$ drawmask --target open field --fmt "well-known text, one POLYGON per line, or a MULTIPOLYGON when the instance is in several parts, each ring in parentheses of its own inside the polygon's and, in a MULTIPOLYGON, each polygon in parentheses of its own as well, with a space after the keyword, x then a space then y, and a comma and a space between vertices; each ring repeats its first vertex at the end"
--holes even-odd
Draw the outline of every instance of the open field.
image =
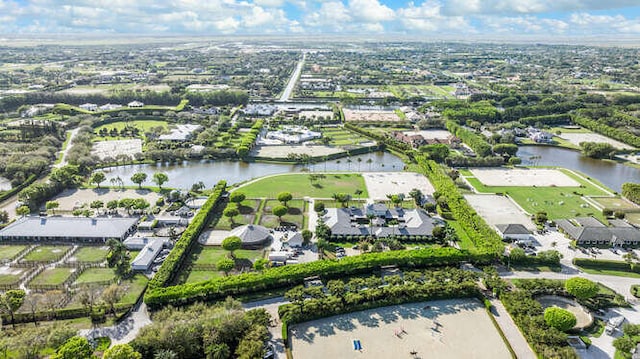
POLYGON ((443 130, 422 130, 418 131, 403 131, 404 134, 411 135, 421 135, 424 139, 431 140, 436 139, 440 140, 444 140, 452 136, 452 135, 449 131, 443 130))
POLYGON ((63 284, 66 279, 69 278, 75 269, 71 268, 48 268, 39 274, 32 280, 29 282, 28 286, 45 285, 59 285, 63 284))
POLYGON ((424 195, 430 195, 434 192, 434 188, 427 178, 423 175, 418 173, 404 172, 370 172, 362 174, 369 194, 369 198, 376 200, 387 200, 386 194, 393 194, 404 193, 406 198, 410 198, 408 193, 415 188, 421 190, 424 195))
POLYGON ((552 169, 529 169, 521 168, 513 169, 493 168, 489 169, 483 168, 471 168, 472 174, 486 186, 528 186, 545 187, 549 186, 564 187, 577 187, 581 184, 558 170, 552 169))
POLYGON ((27 248, 27 245, 0 245, 0 262, 2 262, 11 260, 26 248, 27 248))
POLYGON ((209 270, 194 270, 189 273, 188 279, 187 277, 186 283, 194 283, 206 281, 211 279, 218 278, 224 276, 224 274, 220 272, 209 270))
POLYGON ((508 224, 521 224, 530 230, 535 231, 536 227, 532 222, 528 216, 515 204, 506 196, 492 195, 465 195, 464 197, 479 215, 484 218, 487 223, 491 225, 508 224))
POLYGON ((321 129, 323 137, 326 137, 330 139, 330 144, 334 146, 359 145, 375 145, 375 143, 368 138, 356 133, 342 127, 325 127, 321 129))
POLYGON ((475 299, 457 299, 416 303, 380 308, 321 319, 291 326, 292 355, 297 359, 354 358, 380 359, 397 358, 465 358, 486 359, 511 358, 509 351, 481 304, 475 299), (362 350, 354 351, 353 340, 360 340, 362 350), (401 334, 395 335, 395 331, 403 331, 401 334), (412 356, 409 352, 416 352, 416 356, 412 356), (430 308, 424 309, 427 304, 430 308))
MULTIPOLYGON (((196 249, 194 254, 197 258, 194 263, 197 264, 211 265, 215 265, 219 260, 228 255, 229 252, 217 246, 201 246, 200 249, 196 249)), ((262 258, 263 254, 263 250, 249 250, 242 249, 234 251, 234 254, 237 259, 247 259, 253 261, 257 259, 262 258)))
POLYGON ((640 213, 627 213, 625 217, 629 222, 637 226, 640 226, 640 213))
POLYGON ((158 193, 145 189, 140 190, 126 189, 126 190, 102 188, 100 189, 95 188, 93 189, 69 189, 64 191, 53 199, 59 203, 59 209, 56 211, 71 211, 75 208, 79 208, 85 205, 89 205, 92 201, 99 200, 103 201, 105 204, 109 201, 114 200, 119 200, 125 198, 145 198, 150 204, 154 204, 161 197, 158 193))
POLYGON ((138 153, 142 153, 142 139, 130 139, 128 140, 122 140, 104 141, 94 142, 93 144, 92 153, 102 159, 109 157, 114 158, 119 155, 128 155, 132 157, 138 153))
POLYGON ((278 193, 285 191, 291 192, 294 198, 302 198, 306 196, 314 198, 331 198, 332 194, 337 193, 345 193, 352 194, 357 190, 364 191, 359 197, 368 197, 367 187, 363 178, 360 174, 344 174, 325 174, 325 178, 317 180, 312 183, 309 179, 310 174, 291 174, 277 175, 264 178, 249 183, 238 188, 238 191, 245 193, 248 198, 276 198, 278 193))
POLYGON ((0 285, 5 285, 17 283, 22 275, 25 273, 26 269, 20 268, 11 267, 7 266, 0 266, 0 285))
POLYGON ((591 197, 590 199, 598 204, 604 208, 608 208, 614 210, 623 210, 636 209, 640 210, 640 206, 637 205, 623 198, 613 197, 591 197))
MULTIPOLYGON (((135 120, 133 121, 123 121, 115 122, 103 125, 98 127, 94 129, 94 133, 98 134, 97 133, 104 128, 110 130, 115 128, 119 131, 123 129, 127 126, 131 126, 136 127, 141 130, 141 135, 155 127, 162 127, 168 129, 169 125, 166 121, 150 120, 135 120)), ((101 136, 97 136, 98 138, 101 136)))
POLYGON ((403 120, 394 112, 392 111, 377 111, 355 110, 344 109, 343 111, 345 120, 347 122, 399 122, 403 120))
POLYGON ((301 155, 306 154, 313 157, 320 157, 337 153, 344 152, 344 149, 340 148, 321 145, 260 145, 255 147, 252 151, 252 155, 257 157, 286 158, 290 153, 301 155))
POLYGON ((30 252, 24 257, 23 256, 22 261, 33 262, 33 261, 42 262, 49 262, 58 260, 62 258, 66 252, 72 248, 69 246, 40 246, 30 252))
POLYGON ((66 261, 73 262, 101 262, 105 260, 109 251, 109 247, 103 246, 104 247, 89 246, 78 248, 78 250, 66 261))
POLYGON ((76 285, 81 285, 93 283, 97 283, 112 280, 116 277, 113 269, 109 268, 88 268, 78 276, 74 283, 76 285))
POLYGON ((527 214, 534 214, 541 211, 547 212, 549 219, 570 218, 581 216, 593 215, 597 218, 603 220, 601 211, 595 208, 582 198, 584 196, 606 196, 608 194, 590 182, 566 170, 557 170, 577 182, 579 186, 573 187, 544 187, 522 186, 487 186, 474 177, 468 177, 472 175, 471 171, 461 169, 461 173, 470 184, 473 187, 480 193, 501 193, 510 196, 527 214))
POLYGON ((635 149, 633 147, 621 142, 596 133, 565 133, 564 130, 559 137, 564 139, 577 146, 582 142, 607 143, 619 149, 635 149))

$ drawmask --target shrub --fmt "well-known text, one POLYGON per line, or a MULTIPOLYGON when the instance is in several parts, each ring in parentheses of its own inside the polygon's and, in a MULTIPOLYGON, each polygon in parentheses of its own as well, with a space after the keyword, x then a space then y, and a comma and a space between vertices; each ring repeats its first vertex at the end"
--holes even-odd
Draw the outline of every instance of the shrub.
POLYGON ((545 309, 544 314, 544 319, 547 324, 552 327, 564 332, 572 328, 577 324, 577 320, 574 314, 568 311, 558 307, 550 307, 545 309))
POLYGON ((574 296, 579 299, 588 299, 594 297, 599 292, 599 288, 597 284, 585 278, 576 277, 568 279, 565 283, 565 288, 568 293, 574 296))

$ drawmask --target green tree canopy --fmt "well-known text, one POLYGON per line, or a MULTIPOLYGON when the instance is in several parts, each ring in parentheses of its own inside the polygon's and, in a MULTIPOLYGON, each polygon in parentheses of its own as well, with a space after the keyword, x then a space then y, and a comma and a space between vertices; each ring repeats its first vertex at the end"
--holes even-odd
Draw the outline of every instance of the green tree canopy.
POLYGON ((230 252, 231 257, 235 256, 234 255, 234 252, 242 247, 242 239, 236 236, 231 236, 226 238, 222 241, 222 248, 230 252))
POLYGON ((282 192, 277 195, 278 202, 279 200, 285 206, 287 206, 287 203, 293 199, 292 194, 289 192, 282 192))
POLYGON ((96 358, 93 354, 93 350, 87 339, 83 337, 75 336, 68 340, 61 346, 57 349, 56 354, 52 355, 50 359, 87 359, 96 358))
POLYGON ((281 222, 282 220, 282 216, 286 215, 288 213, 288 209, 286 206, 282 205, 277 205, 272 208, 272 213, 278 217, 281 222))
POLYGON ((544 320, 548 325, 561 331, 566 331, 572 328, 577 324, 577 320, 574 314, 564 309, 557 307, 547 307, 544 312, 544 320))
POLYGON ((153 174, 153 182, 157 184, 160 189, 161 189, 163 184, 167 182, 169 179, 167 174, 159 172, 153 174))
POLYGON ((245 200, 246 199, 246 195, 242 192, 235 191, 230 194, 229 199, 230 202, 235 203, 239 206, 241 202, 245 200))
POLYGON ((94 172, 91 176, 89 180, 90 183, 95 183, 98 188, 100 188, 100 183, 104 182, 106 180, 106 176, 104 172, 100 171, 96 172, 94 172))
POLYGON ((587 299, 592 297, 599 293, 599 289, 598 284, 594 282, 585 278, 575 277, 568 279, 565 283, 565 288, 569 294, 574 296, 579 299, 587 299))
POLYGON ((223 257, 216 264, 216 268, 221 271, 222 271, 226 274, 232 270, 235 266, 235 261, 229 258, 223 257))
POLYGON ((142 183, 146 181, 148 176, 147 175, 147 174, 143 172, 139 172, 132 175, 131 180, 134 183, 138 184, 139 188, 141 188, 142 183))
POLYGON ((129 344, 118 344, 106 350, 103 355, 102 359, 141 359, 142 355, 134 350, 129 344))

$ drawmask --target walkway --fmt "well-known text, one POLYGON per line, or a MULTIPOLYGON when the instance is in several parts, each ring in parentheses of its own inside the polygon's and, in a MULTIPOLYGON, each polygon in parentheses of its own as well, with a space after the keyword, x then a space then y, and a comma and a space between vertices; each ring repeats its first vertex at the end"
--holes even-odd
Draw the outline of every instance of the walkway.
POLYGON ((72 146, 72 143, 74 139, 79 131, 80 128, 76 128, 72 130, 71 129, 69 139, 66 143, 66 147, 62 150, 62 154, 61 161, 53 166, 55 168, 59 168, 64 166, 67 164, 67 160, 68 154, 72 146))
POLYGON ((112 345, 128 343, 134 339, 143 327, 151 324, 151 320, 147 310, 146 304, 142 302, 140 304, 136 305, 131 313, 127 315, 125 319, 113 326, 89 329, 81 330, 78 335, 89 338, 108 337, 112 340, 112 345))
POLYGON ((515 353, 518 359, 535 359, 536 357, 534 352, 528 344, 526 340, 500 300, 493 298, 489 300, 493 306, 492 313, 498 325, 504 334, 515 353))

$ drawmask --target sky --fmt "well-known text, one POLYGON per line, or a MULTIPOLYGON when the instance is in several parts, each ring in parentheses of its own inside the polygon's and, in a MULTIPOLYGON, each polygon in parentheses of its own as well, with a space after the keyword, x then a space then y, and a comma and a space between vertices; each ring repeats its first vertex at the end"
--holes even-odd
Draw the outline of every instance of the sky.
POLYGON ((166 35, 331 35, 403 35, 428 39, 440 36, 454 37, 511 36, 566 37, 603 36, 612 38, 640 36, 640 0, 435 0, 413 1, 372 0, 109 0, 0 0, 0 34, 143 34, 166 35))

